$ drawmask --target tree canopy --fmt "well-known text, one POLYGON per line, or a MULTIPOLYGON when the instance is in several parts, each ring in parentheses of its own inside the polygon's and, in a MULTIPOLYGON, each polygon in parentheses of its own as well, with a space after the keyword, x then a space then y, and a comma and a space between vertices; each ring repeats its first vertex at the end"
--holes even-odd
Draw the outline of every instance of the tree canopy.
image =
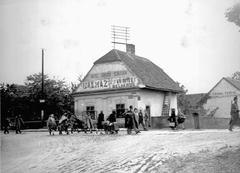
POLYGON ((44 115, 43 119, 46 120, 50 114, 54 113, 53 114, 58 117, 62 114, 67 111, 74 112, 74 103, 73 98, 71 94, 72 92, 72 88, 66 84, 64 79, 61 80, 56 78, 50 79, 48 75, 44 75, 43 98, 42 97, 42 75, 43 74, 39 73, 28 76, 26 81, 25 85, 7 84, 1 84, 0 86, 1 90, 2 118, 7 116, 8 117, 12 117, 18 114, 22 115, 23 119, 28 120, 41 120, 41 110, 44 109, 44 115), (45 99, 45 103, 40 103, 40 99, 45 99))
POLYGON ((240 2, 236 3, 231 7, 227 9, 225 13, 225 17, 227 18, 227 21, 235 23, 236 25, 240 27, 240 2))
POLYGON ((240 72, 236 71, 238 72, 236 72, 233 74, 232 74, 231 78, 236 80, 240 80, 240 72))
POLYGON ((178 108, 179 108, 185 113, 187 112, 190 106, 189 102, 186 97, 186 95, 188 91, 185 87, 184 85, 180 85, 180 84, 181 83, 177 82, 180 87, 182 88, 183 92, 179 93, 177 96, 177 102, 178 108))

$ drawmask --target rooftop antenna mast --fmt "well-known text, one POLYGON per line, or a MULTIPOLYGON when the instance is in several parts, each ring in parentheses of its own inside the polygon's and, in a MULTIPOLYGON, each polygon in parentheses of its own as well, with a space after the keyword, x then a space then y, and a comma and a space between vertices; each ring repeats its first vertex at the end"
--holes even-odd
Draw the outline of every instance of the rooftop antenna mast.
POLYGON ((114 44, 114 50, 115 48, 115 44, 122 44, 127 45, 128 40, 130 40, 130 27, 126 27, 113 25, 111 27, 111 33, 113 40, 114 41, 110 42, 114 44), (123 41, 124 39, 125 41, 125 42, 123 41))

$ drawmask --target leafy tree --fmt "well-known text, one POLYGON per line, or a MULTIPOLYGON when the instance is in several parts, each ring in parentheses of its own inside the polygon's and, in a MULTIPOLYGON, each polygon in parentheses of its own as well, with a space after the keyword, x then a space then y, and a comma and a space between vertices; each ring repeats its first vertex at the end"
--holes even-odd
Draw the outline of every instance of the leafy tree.
POLYGON ((26 115, 26 113, 28 110, 28 101, 27 96, 28 90, 26 86, 13 84, 6 84, 2 83, 4 84, 0 84, 1 94, 1 115, 2 120, 6 117, 8 117, 13 118, 15 115, 19 114, 23 115, 22 114, 26 115))
POLYGON ((240 26, 240 2, 236 3, 231 7, 227 9, 225 13, 225 17, 227 18, 227 21, 235 23, 237 26, 240 26))
POLYGON ((24 120, 41 120, 41 110, 44 109, 44 120, 46 120, 49 114, 53 113, 57 116, 59 116, 65 112, 69 111, 73 112, 74 108, 74 102, 73 98, 71 94, 71 90, 64 80, 60 80, 55 78, 51 79, 46 75, 44 75, 44 83, 43 98, 42 97, 42 73, 36 74, 28 76, 26 81, 25 85, 7 84, 0 84, 1 92, 1 111, 2 117, 1 115, 2 121, 6 117, 13 117, 18 114, 21 114, 24 120), (40 99, 45 99, 45 103, 40 103, 40 99))
POLYGON ((65 79, 61 80, 55 78, 51 79, 46 75, 44 75, 44 83, 43 94, 43 98, 42 97, 42 73, 31 75, 27 77, 27 82, 24 84, 28 87, 29 91, 29 99, 31 100, 32 106, 31 106, 33 110, 37 110, 37 114, 36 112, 34 112, 37 117, 41 117, 40 116, 41 109, 44 109, 44 119, 47 119, 48 115, 52 113, 59 117, 62 114, 67 111, 69 111, 73 112, 74 108, 74 103, 73 98, 71 94, 70 88, 69 88, 64 80, 65 79), (40 98, 45 100, 45 102, 44 103, 40 103, 40 98))
POLYGON ((190 106, 189 102, 186 98, 186 94, 188 91, 185 87, 184 85, 180 85, 180 84, 178 81, 177 84, 181 87, 183 92, 179 93, 177 96, 177 102, 178 108, 179 108, 184 112, 182 113, 186 113, 188 110, 190 106))
POLYGON ((74 92, 76 91, 80 84, 83 80, 82 78, 84 77, 81 75, 80 76, 79 74, 77 83, 73 83, 72 81, 71 86, 71 91, 74 92))
POLYGON ((231 78, 236 80, 240 80, 240 72, 236 71, 238 72, 235 72, 234 75, 233 73, 231 78))

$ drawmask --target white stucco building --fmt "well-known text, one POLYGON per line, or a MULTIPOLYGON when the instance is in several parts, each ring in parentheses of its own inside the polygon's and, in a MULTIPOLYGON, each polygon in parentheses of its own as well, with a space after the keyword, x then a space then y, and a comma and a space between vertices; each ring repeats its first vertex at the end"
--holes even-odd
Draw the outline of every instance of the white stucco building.
POLYGON ((207 94, 208 98, 206 104, 204 104, 204 108, 210 113, 210 112, 215 110, 216 111, 214 115, 213 116, 217 118, 229 118, 230 116, 231 101, 232 101, 234 96, 238 96, 239 99, 240 95, 240 80, 237 80, 229 78, 222 78, 207 94))
POLYGON ((177 93, 182 91, 178 84, 171 79, 162 69, 147 59, 139 56, 135 55, 135 46, 128 43, 126 52, 114 49, 95 61, 92 67, 87 74, 78 88, 73 95, 75 103, 75 113, 80 119, 87 112, 91 113, 92 118, 96 120, 99 113, 103 111, 105 118, 114 110, 117 112, 117 121, 122 124, 124 121, 122 114, 131 105, 135 108, 149 111, 150 126, 153 127, 157 126, 158 117, 164 116, 168 116, 171 108, 177 108, 177 93))

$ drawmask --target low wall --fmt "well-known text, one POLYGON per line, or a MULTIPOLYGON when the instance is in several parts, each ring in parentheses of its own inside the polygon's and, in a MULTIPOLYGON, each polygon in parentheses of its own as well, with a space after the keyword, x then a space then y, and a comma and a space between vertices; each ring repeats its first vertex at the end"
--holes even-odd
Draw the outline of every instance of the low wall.
MULTIPOLYGON (((229 124, 230 118, 222 118, 208 117, 204 117, 200 115, 194 117, 193 115, 187 115, 185 120, 184 125, 186 129, 227 129, 229 124)), ((156 129, 169 128, 168 123, 169 125, 168 117, 152 117, 152 123, 151 128, 156 129)))

